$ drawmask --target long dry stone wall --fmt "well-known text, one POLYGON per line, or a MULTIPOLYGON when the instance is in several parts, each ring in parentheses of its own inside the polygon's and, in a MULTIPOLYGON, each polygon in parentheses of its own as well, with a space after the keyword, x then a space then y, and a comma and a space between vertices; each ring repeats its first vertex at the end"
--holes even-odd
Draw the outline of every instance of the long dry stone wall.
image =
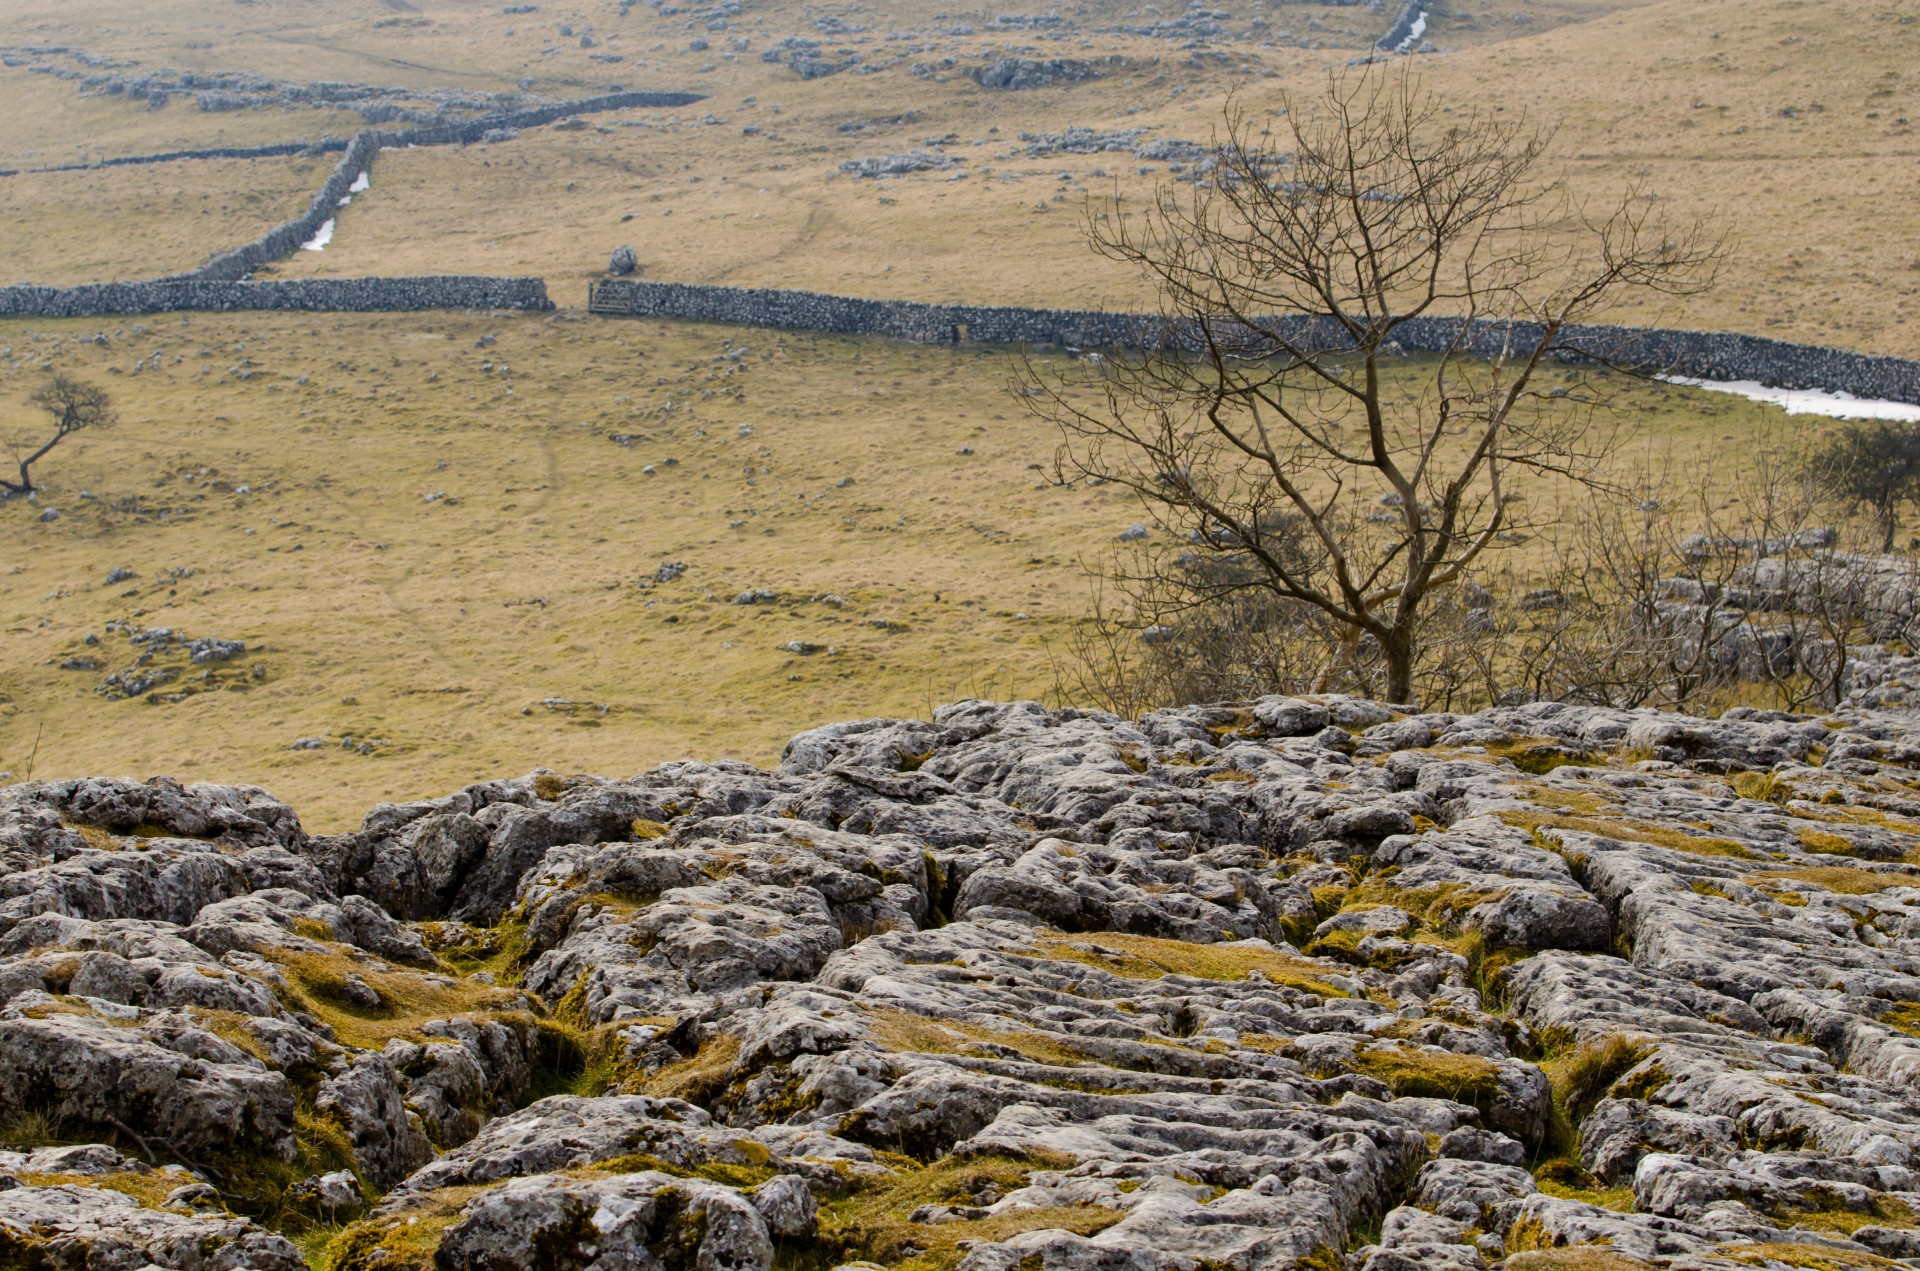
POLYGON ((474 143, 494 132, 547 125, 573 115, 632 108, 671 108, 689 105, 702 99, 699 95, 683 93, 624 92, 587 98, 516 112, 484 116, 471 120, 396 131, 364 129, 347 144, 343 155, 301 216, 280 224, 252 242, 219 254, 198 268, 161 280, 242 280, 260 265, 284 258, 317 235, 326 222, 334 217, 353 184, 369 167, 381 148, 474 143))
MULTIPOLYGON (((849 298, 798 291, 749 289, 608 279, 591 288, 589 309, 600 314, 668 317, 700 321, 889 337, 927 343, 975 341, 1059 345, 1078 348, 1131 348, 1193 342, 1194 328, 1155 316, 1097 311, 944 305, 849 298)), ((1563 329, 1553 346, 1564 358, 1600 358, 1641 369, 1718 381, 1755 380, 1773 386, 1849 393, 1861 397, 1920 404, 1920 361, 1855 353, 1740 334, 1584 325, 1563 329)), ((1439 352, 1454 348, 1494 357, 1515 346, 1531 347, 1542 331, 1534 323, 1464 325, 1456 319, 1424 318, 1408 322, 1395 333, 1407 352, 1439 352)), ((1337 349, 1343 342, 1336 327, 1310 319, 1273 319, 1293 336, 1337 349)))
POLYGON ((331 137, 316 140, 281 143, 252 147, 222 147, 194 149, 117 157, 82 163, 62 164, 30 169, 0 169, 0 177, 93 171, 128 166, 139 166, 182 161, 232 159, 259 159, 343 151, 350 143, 347 139, 331 137))
POLYGON ((0 317, 36 317, 45 318, 145 314, 176 311, 283 310, 358 312, 440 309, 499 309, 545 311, 553 308, 542 279, 469 276, 281 280, 261 281, 162 280, 88 285, 67 288, 22 286, 0 288, 0 317))
MULTIPOLYGON (((540 279, 455 276, 306 280, 258 283, 244 281, 261 265, 284 258, 318 234, 383 147, 470 144, 498 131, 541 126, 575 115, 631 108, 677 108, 703 100, 690 93, 619 92, 459 122, 401 130, 365 129, 346 143, 329 142, 237 152, 259 156, 313 149, 344 149, 340 159, 300 216, 276 226, 252 242, 219 254, 193 270, 150 280, 68 287, 22 285, 0 289, 0 316, 49 318, 132 314, 181 310, 282 309, 360 311, 462 308, 552 309, 552 304, 540 279)), ((149 157, 211 157, 211 151, 149 157)))

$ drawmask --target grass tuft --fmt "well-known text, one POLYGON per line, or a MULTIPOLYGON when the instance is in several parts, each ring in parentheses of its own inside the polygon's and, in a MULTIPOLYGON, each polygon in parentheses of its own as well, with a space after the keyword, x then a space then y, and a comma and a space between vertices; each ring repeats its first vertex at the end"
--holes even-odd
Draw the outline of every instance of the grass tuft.
POLYGON ((1017 1052, 1035 1063, 1075 1067, 1089 1062, 1089 1056, 1052 1034, 1032 1029, 1002 1029, 966 1021, 932 1018, 893 1008, 871 1008, 866 1011, 869 1035, 885 1049, 896 1052, 957 1054, 977 1045, 1002 1046, 1017 1052))
POLYGON ((1863 1252, 1848 1251, 1830 1246, 1785 1242, 1766 1242, 1726 1246, 1718 1255, 1737 1264, 1760 1267, 1776 1264, 1813 1271, 1898 1271, 1904 1264, 1863 1252))
POLYGON ((1171 975, 1226 981, 1246 979, 1255 970, 1273 982, 1327 997, 1349 996, 1326 980, 1331 968, 1271 948, 1237 944, 1203 944, 1110 932, 1075 934, 1042 931, 1036 938, 1036 955, 1046 959, 1081 962, 1129 979, 1156 979, 1171 975))
POLYGON ((1784 806, 1798 796, 1794 786, 1776 773, 1743 772, 1736 775, 1731 783, 1735 793, 1742 798, 1784 806))
POLYGON ((448 1228, 460 1219, 465 1203, 485 1188, 484 1184, 442 1189, 423 1194, 404 1214, 364 1220, 346 1227, 327 1244, 323 1255, 326 1271, 437 1271, 434 1256, 448 1228))
POLYGON ((1761 859, 1760 855, 1736 841, 1722 837, 1686 833, 1677 829, 1626 818, 1603 820, 1527 810, 1503 810, 1495 814, 1508 825, 1536 832, 1563 830, 1589 834, 1605 839, 1646 844, 1697 855, 1753 860, 1761 859))
POLYGON ((526 1000, 519 992, 443 976, 363 964, 341 951, 311 952, 286 949, 271 955, 290 985, 291 1004, 331 1027, 342 1044, 376 1050, 394 1038, 417 1039, 420 1026, 432 1021, 475 1013, 524 1011, 526 1000), (379 1005, 363 1006, 349 996, 347 976, 356 975, 378 994, 379 1005))
POLYGON ((1583 1044, 1561 1059, 1551 1060, 1545 1065, 1557 1101, 1566 1112, 1569 1122, 1576 1127, 1588 1117, 1599 1102, 1609 1097, 1616 1084, 1650 1054, 1646 1041, 1621 1035, 1614 1035, 1583 1044))
POLYGON ((741 1040, 732 1034, 720 1034, 702 1044, 695 1055, 658 1071, 643 1081, 639 1092, 657 1097, 681 1099, 699 1106, 707 1106, 727 1087, 737 1066, 741 1040))
POLYGON ((857 1260, 877 1263, 894 1271, 950 1271, 976 1242, 1002 1241, 1026 1231, 1058 1229, 1090 1236, 1121 1220, 1121 1212, 1091 1206, 1020 1210, 1006 1214, 934 1224, 909 1222, 912 1212, 927 1204, 975 1207, 979 1200, 1025 1187, 1034 1169, 1064 1169, 1074 1164, 1070 1158, 1045 1156, 1019 1157, 995 1154, 966 1157, 946 1156, 923 1167, 904 1169, 884 1177, 856 1176, 841 1195, 821 1206, 815 1248, 824 1267, 857 1260))
POLYGON ((1651 1271, 1655 1264, 1612 1250, 1595 1246, 1575 1246, 1565 1248, 1532 1250, 1516 1253, 1504 1262, 1505 1271, 1651 1271))
POLYGON ((1910 874, 1876 871, 1846 866, 1816 866, 1807 868, 1766 870, 1748 877, 1748 881, 1758 885, 1760 880, 1784 879, 1809 883, 1835 893, 1855 895, 1873 894, 1897 887, 1920 888, 1920 878, 1910 874))

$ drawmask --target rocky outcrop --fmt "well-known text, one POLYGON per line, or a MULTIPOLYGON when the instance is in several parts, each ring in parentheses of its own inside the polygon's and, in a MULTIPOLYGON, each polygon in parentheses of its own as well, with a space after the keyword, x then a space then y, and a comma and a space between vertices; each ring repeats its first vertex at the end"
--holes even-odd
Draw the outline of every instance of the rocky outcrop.
POLYGON ((1861 710, 1818 718, 1739 710, 1717 720, 1538 703, 1455 716, 1332 697, 1165 710, 1135 721, 1026 703, 960 702, 925 720, 854 720, 794 737, 777 770, 682 761, 622 782, 544 772, 372 810, 355 834, 310 837, 290 810, 258 789, 112 781, 30 782, 0 794, 0 1111, 15 1141, 90 1138, 97 1145, 1 1154, 0 1237, 23 1258, 185 1268, 296 1265, 280 1235, 351 1218, 331 1253, 337 1268, 541 1265, 761 1268, 907 1260, 974 1271, 1197 1267, 1436 1268, 1870 1266, 1920 1255, 1920 818, 1910 785, 1920 728, 1909 716, 1861 710))
POLYGON ((1079 59, 1042 59, 1019 57, 1004 57, 974 69, 968 74, 984 88, 1017 91, 1076 83, 1095 78, 1100 74, 1094 65, 1079 59))

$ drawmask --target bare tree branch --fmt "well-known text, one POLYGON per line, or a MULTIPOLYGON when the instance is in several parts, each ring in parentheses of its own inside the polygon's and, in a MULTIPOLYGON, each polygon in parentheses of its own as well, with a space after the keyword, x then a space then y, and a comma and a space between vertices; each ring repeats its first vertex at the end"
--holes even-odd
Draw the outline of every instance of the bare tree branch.
POLYGON ((1088 360, 1091 376, 1057 375, 1030 360, 1021 378, 1022 400, 1061 428, 1060 476, 1114 483, 1138 496, 1159 526, 1233 566, 1221 574, 1185 566, 1174 573, 1198 600, 1263 592, 1279 604, 1318 611, 1345 648, 1378 652, 1389 699, 1409 700, 1424 610, 1513 532, 1510 504, 1524 478, 1596 482, 1611 438, 1595 419, 1601 397, 1586 386, 1589 368, 1629 362, 1626 350, 1571 348, 1569 332, 1632 291, 1685 296, 1710 283, 1721 245, 1699 226, 1669 231, 1636 193, 1597 219, 1536 173, 1551 135, 1523 120, 1441 103, 1420 89, 1411 71, 1373 64, 1331 76, 1324 94, 1285 102, 1268 132, 1230 101, 1202 181, 1163 184, 1144 211, 1090 209, 1086 233, 1098 254, 1138 269, 1159 290, 1161 327, 1132 352, 1088 360), (1412 321, 1451 323, 1444 353, 1404 360, 1395 334, 1412 321), (1540 381, 1574 351, 1583 362, 1550 390, 1540 381))

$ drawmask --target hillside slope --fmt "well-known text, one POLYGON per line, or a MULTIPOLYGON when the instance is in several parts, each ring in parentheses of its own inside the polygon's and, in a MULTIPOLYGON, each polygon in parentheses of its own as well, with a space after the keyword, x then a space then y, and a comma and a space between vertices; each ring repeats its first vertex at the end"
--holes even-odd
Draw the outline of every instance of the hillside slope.
MULTIPOLYGON (((960 301, 1136 306, 1150 299, 1137 280, 1090 259, 1079 217, 1089 199, 1141 197, 1156 181, 1182 175, 1178 143, 1206 143, 1229 93, 1254 112, 1272 107, 1281 89, 1309 93, 1383 33, 1392 15, 1360 6, 1258 5, 1173 17, 1115 4, 1082 4, 1039 15, 954 15, 930 5, 890 6, 885 15, 773 3, 708 7, 566 6, 509 14, 484 4, 327 11, 281 2, 233 8, 178 0, 165 19, 130 28, 90 5, 24 8, 0 21, 0 38, 39 48, 66 41, 124 79, 160 71, 241 72, 295 85, 322 78, 367 86, 356 111, 476 109, 478 101, 581 96, 613 85, 701 91, 709 100, 686 112, 623 112, 576 133, 544 129, 467 150, 389 153, 325 252, 300 253, 286 273, 538 272, 571 304, 617 243, 632 242, 652 277, 960 301), (996 65, 1078 65, 1059 83, 1016 91, 975 82, 996 65), (876 181, 846 174, 842 165, 920 151, 944 165, 876 181), (1104 150, 1046 140, 1086 128, 1104 150)), ((1664 0, 1635 7, 1518 4, 1432 10, 1427 38, 1439 51, 1410 62, 1443 95, 1529 115, 1559 131, 1549 167, 1598 205, 1635 186, 1679 218, 1716 217, 1736 246, 1719 291, 1689 308, 1621 314, 1905 354, 1920 336, 1920 261, 1907 259, 1920 200, 1915 74, 1906 55, 1913 16, 1870 0, 1664 0)), ((287 109, 266 85, 248 110, 195 110, 196 96, 176 89, 162 107, 114 96, 59 99, 69 84, 33 70, 87 73, 69 54, 32 53, 0 73, 0 100, 32 106, 37 130, 18 135, 12 157, 127 154, 179 144, 340 134, 355 118, 341 109, 287 109)), ((34 261, 69 275, 96 259, 85 224, 37 241, 34 261)))

